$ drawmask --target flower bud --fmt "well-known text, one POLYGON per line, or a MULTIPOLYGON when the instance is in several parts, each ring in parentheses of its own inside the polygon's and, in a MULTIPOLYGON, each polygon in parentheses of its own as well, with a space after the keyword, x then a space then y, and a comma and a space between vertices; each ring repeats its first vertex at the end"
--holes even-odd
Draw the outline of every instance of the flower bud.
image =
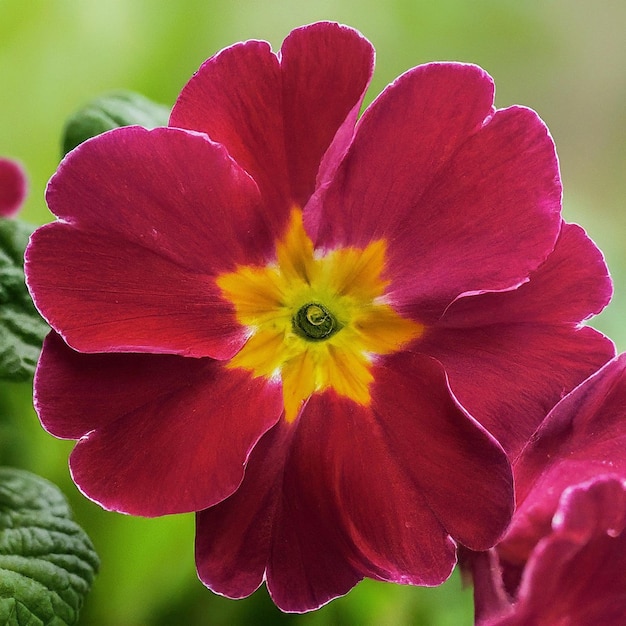
POLYGON ((11 159, 0 157, 0 217, 9 217, 15 215, 22 205, 26 196, 27 190, 27 182, 25 174, 20 164, 11 159))

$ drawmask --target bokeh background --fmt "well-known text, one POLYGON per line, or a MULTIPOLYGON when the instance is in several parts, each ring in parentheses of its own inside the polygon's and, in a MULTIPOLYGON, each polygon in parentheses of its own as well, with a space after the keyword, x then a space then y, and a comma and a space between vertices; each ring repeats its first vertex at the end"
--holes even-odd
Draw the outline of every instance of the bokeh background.
MULTIPOLYGON (((581 223, 605 253, 615 284, 614 302, 592 324, 613 338, 621 352, 626 348, 626 83, 626 4, 619 0, 529 0, 422 0, 310 0, 302 3, 279 0, 179 0, 175 2, 153 0, 0 0, 0 154, 21 160, 30 175, 30 196, 21 218, 39 224, 52 220, 43 200, 45 184, 59 163, 61 129, 68 116, 89 100, 110 90, 131 89, 170 106, 186 81, 206 58, 231 43, 250 38, 269 40, 276 50, 291 28, 324 18, 357 27, 377 48, 377 67, 367 102, 400 73, 417 64, 435 60, 458 60, 480 64, 496 79, 498 107, 521 103, 536 109, 549 126, 557 144, 563 177, 565 219, 581 223)), ((24 467, 58 483, 70 500, 77 520, 90 535, 102 560, 101 571, 82 611, 81 624, 92 626, 137 626, 271 624, 321 625, 326 624, 457 626, 472 625, 471 591, 463 589, 458 575, 438 589, 407 588, 365 581, 349 594, 314 613, 301 616, 283 615, 273 607, 264 588, 248 599, 235 602, 213 595, 196 579, 193 561, 193 515, 147 520, 106 513, 80 495, 69 479, 66 460, 72 444, 55 440, 42 430, 32 409, 30 386, 0 383, 0 464, 24 467)))

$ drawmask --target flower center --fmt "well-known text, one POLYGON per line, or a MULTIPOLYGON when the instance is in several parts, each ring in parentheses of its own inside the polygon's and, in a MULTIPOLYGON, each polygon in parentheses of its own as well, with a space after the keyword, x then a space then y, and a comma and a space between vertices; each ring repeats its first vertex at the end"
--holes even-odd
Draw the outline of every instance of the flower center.
POLYGON ((336 319, 326 307, 320 303, 309 303, 300 308, 292 319, 293 331, 308 341, 316 341, 325 340, 335 333, 340 329, 336 319))
POLYGON ((286 421, 293 422, 310 395, 329 389, 362 405, 370 404, 370 386, 373 380, 372 365, 378 355, 390 354, 424 333, 423 325, 399 316, 384 298, 388 282, 382 278, 385 262, 385 241, 376 241, 361 249, 349 247, 337 249, 318 255, 303 226, 301 210, 293 210, 285 234, 276 242, 276 261, 265 266, 241 266, 216 278, 223 295, 234 307, 238 321, 249 330, 250 336, 246 344, 226 365, 231 368, 243 368, 258 376, 281 380, 286 421))

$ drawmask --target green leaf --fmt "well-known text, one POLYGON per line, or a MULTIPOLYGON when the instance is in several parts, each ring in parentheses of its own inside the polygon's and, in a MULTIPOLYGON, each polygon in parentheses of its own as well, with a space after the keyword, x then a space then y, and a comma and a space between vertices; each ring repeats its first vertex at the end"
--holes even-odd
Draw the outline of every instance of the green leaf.
POLYGON ((43 340, 49 329, 35 308, 33 304, 24 282, 23 257, 26 245, 34 227, 19 220, 0 219, 0 378, 17 382, 27 380, 33 376, 43 340))
POLYGON ((102 96, 90 102, 70 117, 64 128, 62 144, 63 154, 66 154, 85 140, 109 130, 119 127, 131 125, 138 125, 150 128, 161 126, 167 126, 170 110, 165 106, 155 103, 143 96, 134 92, 122 91, 102 96))
POLYGON ((0 467, 0 624, 15 626, 69 626, 77 623, 79 613, 99 566, 99 561, 89 537, 71 518, 71 512, 63 495, 55 485, 29 472, 12 468, 0 467))

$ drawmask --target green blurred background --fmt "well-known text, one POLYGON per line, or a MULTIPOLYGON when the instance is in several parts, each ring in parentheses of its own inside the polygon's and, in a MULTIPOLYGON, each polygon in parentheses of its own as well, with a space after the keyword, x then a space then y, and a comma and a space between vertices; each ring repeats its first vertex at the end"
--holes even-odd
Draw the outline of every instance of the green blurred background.
MULTIPOLYGON (((434 60, 457 60, 478 63, 496 79, 498 107, 519 103, 536 109, 549 126, 558 147, 564 184, 564 218, 582 224, 604 252, 616 285, 613 303, 593 324, 614 339, 620 351, 626 349, 626 208, 623 199, 626 186, 626 4, 619 0, 490 1, 324 0, 301 3, 278 0, 203 1, 95 0, 0 0, 0 154, 19 159, 29 171, 30 193, 22 218, 38 224, 52 220, 43 200, 44 187, 60 158, 60 135, 65 119, 85 102, 110 90, 131 89, 169 106, 201 61, 227 45, 248 38, 268 39, 277 50, 291 28, 320 19, 340 21, 360 29, 377 47, 377 68, 367 102, 400 73, 414 65, 434 60)), ((438 589, 407 588, 365 581, 349 594, 314 613, 301 616, 283 615, 271 605, 264 588, 246 600, 235 602, 214 595, 197 581, 193 561, 193 516, 183 516, 146 520, 105 512, 81 496, 69 479, 66 458, 73 444, 55 440, 42 430, 31 407, 30 385, 0 384, 0 464, 24 467, 56 482, 69 497, 77 520, 91 536, 102 559, 101 571, 83 609, 81 624, 97 626, 139 626, 261 624, 299 624, 303 626, 327 624, 455 626, 472 625, 471 591, 463 590, 457 576, 438 589)))

